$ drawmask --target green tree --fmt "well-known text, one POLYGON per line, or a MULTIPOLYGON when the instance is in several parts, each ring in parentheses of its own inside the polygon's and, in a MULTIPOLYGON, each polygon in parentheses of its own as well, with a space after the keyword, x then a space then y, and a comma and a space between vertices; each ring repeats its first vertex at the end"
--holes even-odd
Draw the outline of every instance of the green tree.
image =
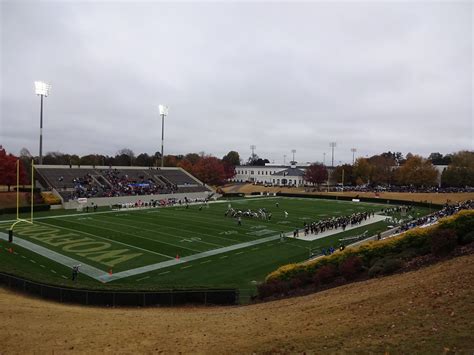
POLYGON ((240 165, 240 157, 238 152, 234 151, 231 151, 225 155, 222 159, 224 162, 234 167, 240 165))
POLYGON ((452 155, 452 161, 448 168, 443 172, 442 177, 442 182, 443 186, 462 187, 470 186, 473 187, 474 185, 474 152, 470 151, 461 151, 452 155))

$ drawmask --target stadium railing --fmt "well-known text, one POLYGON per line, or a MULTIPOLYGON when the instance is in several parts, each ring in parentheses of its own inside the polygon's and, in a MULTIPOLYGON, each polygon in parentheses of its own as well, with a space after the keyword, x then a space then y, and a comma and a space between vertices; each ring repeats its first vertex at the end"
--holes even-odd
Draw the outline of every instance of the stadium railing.
POLYGON ((127 306, 149 307, 154 306, 178 306, 187 304, 204 305, 234 305, 239 303, 239 291, 236 289, 174 289, 155 291, 125 291, 77 289, 50 285, 37 282, 4 273, 0 273, 0 284, 21 292, 47 299, 63 303, 69 303, 98 306, 110 306, 114 307, 127 306))

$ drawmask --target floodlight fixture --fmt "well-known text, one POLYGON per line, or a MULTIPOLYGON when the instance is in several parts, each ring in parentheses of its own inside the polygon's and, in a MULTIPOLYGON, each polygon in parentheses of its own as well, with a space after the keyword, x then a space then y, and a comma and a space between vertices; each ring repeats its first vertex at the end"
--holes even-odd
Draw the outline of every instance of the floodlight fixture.
POLYGON ((294 164, 295 162, 295 156, 296 150, 294 149, 291 150, 293 157, 292 163, 294 164))
POLYGON ((161 105, 160 103, 159 108, 159 112, 161 116, 162 120, 162 131, 161 150, 161 166, 163 169, 164 165, 164 117, 168 115, 169 109, 170 108, 166 105, 161 105))
POLYGON ((160 115, 165 116, 169 115, 168 114, 169 108, 167 105, 159 105, 159 111, 160 115))
POLYGON ((35 91, 37 95, 45 96, 46 97, 48 96, 51 89, 51 85, 41 81, 35 81, 35 91))

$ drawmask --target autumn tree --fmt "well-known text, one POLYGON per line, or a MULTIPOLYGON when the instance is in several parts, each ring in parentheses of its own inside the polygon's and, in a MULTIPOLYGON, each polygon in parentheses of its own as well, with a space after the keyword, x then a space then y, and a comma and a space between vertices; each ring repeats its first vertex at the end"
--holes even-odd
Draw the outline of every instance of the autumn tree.
POLYGON ((444 186, 463 187, 469 186, 474 187, 474 151, 461 151, 452 155, 452 161, 448 168, 443 172, 442 177, 442 182, 444 186))
POLYGON ((393 169, 397 164, 396 158, 389 152, 380 155, 376 155, 368 159, 369 164, 371 165, 370 180, 371 184, 391 184, 393 179, 393 169))
POLYGON ((8 185, 8 191, 11 191, 11 186, 16 185, 17 181, 17 169, 16 165, 18 160, 20 162, 19 171, 19 183, 23 185, 28 183, 28 179, 23 163, 18 158, 11 154, 7 154, 6 150, 0 145, 0 185, 8 185))
POLYGON ((222 184, 225 180, 226 176, 223 162, 219 159, 215 157, 210 156, 206 156, 201 158, 193 168, 193 172, 196 177, 203 182, 207 184, 216 185, 222 184))
POLYGON ((304 180, 310 183, 317 185, 319 189, 319 185, 327 181, 328 177, 328 173, 327 169, 323 164, 319 163, 314 163, 309 166, 306 170, 304 174, 304 180))
POLYGON ((372 167, 369 162, 368 159, 360 157, 356 159, 353 169, 353 175, 356 181, 356 184, 359 185, 370 183, 370 180, 372 172, 372 167))
POLYGON ((432 186, 436 185, 438 174, 437 170, 429 160, 425 159, 418 155, 414 155, 410 156, 407 155, 407 160, 404 165, 400 167, 397 171, 397 179, 400 185, 412 185, 418 187, 428 186, 432 186))

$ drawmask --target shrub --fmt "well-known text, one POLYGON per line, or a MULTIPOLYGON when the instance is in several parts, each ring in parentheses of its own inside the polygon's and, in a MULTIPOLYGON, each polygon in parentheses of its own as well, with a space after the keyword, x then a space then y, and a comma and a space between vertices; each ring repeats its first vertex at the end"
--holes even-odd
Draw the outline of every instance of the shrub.
POLYGON ((272 281, 263 283, 258 285, 257 288, 259 298, 265 298, 269 297, 273 295, 282 294, 286 294, 290 290, 290 286, 288 282, 287 281, 273 280, 272 281))
POLYGON ((375 264, 369 269, 368 274, 371 278, 379 276, 382 272, 383 267, 382 266, 380 263, 376 263, 378 264, 375 264))
POLYGON ((337 274, 337 271, 335 266, 331 264, 329 264, 321 267, 317 272, 317 276, 321 284, 325 284, 330 283, 334 279, 337 274))
POLYGON ((357 275, 361 272, 362 268, 362 262, 360 258, 356 256, 350 256, 339 265, 339 271, 342 276, 347 280, 349 281, 355 279, 357 275))
POLYGON ((402 260, 390 256, 376 261, 373 266, 369 269, 368 274, 370 278, 375 277, 381 275, 387 275, 392 273, 400 269, 403 265, 402 260))
POLYGON ((385 261, 384 262, 382 268, 382 272, 385 276, 386 275, 390 274, 398 270, 403 266, 403 262, 399 259, 392 258, 388 258, 383 260, 385 261))
POLYGON ((460 237, 458 240, 459 244, 464 245, 474 242, 474 229, 473 231, 461 236, 460 237))
POLYGON ((438 229, 432 236, 432 243, 431 247, 432 253, 436 256, 444 256, 448 254, 456 247, 457 243, 457 236, 455 231, 450 229, 438 229))
POLYGON ((413 248, 408 248, 410 249, 407 249, 398 254, 397 257, 403 260, 408 260, 412 259, 418 255, 417 250, 413 248))

